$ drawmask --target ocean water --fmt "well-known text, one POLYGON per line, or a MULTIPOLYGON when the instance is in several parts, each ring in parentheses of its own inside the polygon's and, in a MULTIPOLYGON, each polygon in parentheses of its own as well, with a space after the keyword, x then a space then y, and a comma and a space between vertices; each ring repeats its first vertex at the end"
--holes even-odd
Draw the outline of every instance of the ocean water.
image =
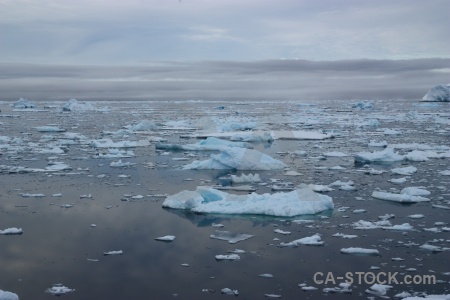
MULTIPOLYGON (((92 102, 96 110, 66 112, 61 110, 62 102, 38 102, 35 109, 13 109, 8 102, 0 102, 0 230, 13 227, 22 228, 22 235, 0 235, 0 289, 17 293, 21 299, 49 299, 54 296, 44 292, 56 283, 76 290, 63 296, 66 299, 211 299, 233 297, 221 293, 224 288, 237 290, 241 299, 262 299, 279 296, 285 299, 308 298, 357 299, 372 295, 366 292, 376 282, 368 274, 398 274, 385 293, 390 297, 402 292, 418 295, 450 293, 450 242, 448 210, 442 207, 450 207, 450 177, 439 173, 450 169, 449 158, 431 158, 427 160, 364 165, 354 162, 356 153, 382 151, 383 147, 368 147, 370 141, 385 141, 389 145, 398 145, 395 151, 403 155, 416 149, 448 154, 450 143, 450 107, 448 103, 423 103, 412 100, 374 100, 372 108, 361 109, 352 105, 359 101, 346 101, 232 102, 191 101, 169 102, 92 102), (319 140, 277 140, 252 144, 254 148, 287 164, 288 169, 303 174, 298 176, 285 176, 283 170, 257 171, 262 181, 251 184, 258 194, 273 193, 274 186, 295 187, 302 183, 328 185, 336 181, 353 181, 355 191, 341 190, 337 187, 325 194, 333 198, 336 209, 319 214, 289 218, 248 215, 201 214, 161 208, 165 197, 201 186, 230 186, 229 176, 250 173, 244 170, 184 170, 183 166, 195 160, 205 160, 218 151, 168 151, 155 149, 156 140, 177 144, 195 143, 200 140, 193 136, 201 131, 214 132, 229 128, 230 125, 261 130, 299 130, 333 134, 334 138, 319 140), (372 191, 381 190, 396 193, 410 186, 421 187, 431 192, 428 202, 403 204, 371 198, 372 191), (107 138, 115 142, 149 141, 147 146, 126 148, 134 155, 120 159, 131 166, 111 167, 120 158, 99 158, 98 153, 107 153, 109 149, 93 147, 93 142, 107 138), (378 221, 385 214, 396 215, 388 221, 393 225, 409 223, 414 230, 355 229, 353 224, 359 220, 378 221), (216 230, 250 234, 255 237, 234 244, 211 238, 216 230), (280 243, 301 239, 318 233, 324 242, 323 246, 278 247, 280 243), (378 249, 380 256, 341 254, 340 249, 349 247, 378 249), (124 129, 143 120, 151 121, 156 125, 145 133, 124 129), (354 279, 347 293, 332 293, 326 290, 346 281, 346 274, 354 279), (238 261, 216 261, 215 256, 229 253, 236 249, 244 250, 238 261), (71 167, 67 170, 31 172, 30 168, 43 169, 56 162, 63 162, 71 167), (409 176, 394 175, 391 171, 394 167, 416 166, 417 172, 409 176), (63 128, 66 132, 40 132, 36 127, 49 125, 63 128), (435 283, 419 283, 420 276, 434 275, 435 283), (154 239, 166 235, 175 235, 174 242, 162 242, 154 239), (417 283, 400 283, 406 275, 416 276, 417 283), (368 175, 364 171, 371 168, 384 171, 381 175, 368 175), (421 248, 425 244, 440 247, 442 251, 428 251, 421 248), (358 236, 351 239, 333 237, 336 232, 358 236), (387 180, 406 177, 406 182, 397 185, 387 180), (348 155, 342 157, 324 156, 327 152, 338 152, 348 155), (104 256, 104 252, 120 250, 123 254, 104 256), (23 194, 44 194, 44 197, 23 197, 23 194), (274 233, 275 229, 292 232, 288 235, 274 233), (421 213, 424 218, 414 219, 407 216, 421 213), (306 151, 306 156, 291 155, 296 151, 306 151), (303 286, 317 288, 305 292, 303 286), (79 134, 74 139, 67 132, 79 134), (272 274, 270 279, 259 274, 272 274), (398 133, 389 135, 387 129, 398 133)), ((228 191, 245 195, 249 192, 228 191)))

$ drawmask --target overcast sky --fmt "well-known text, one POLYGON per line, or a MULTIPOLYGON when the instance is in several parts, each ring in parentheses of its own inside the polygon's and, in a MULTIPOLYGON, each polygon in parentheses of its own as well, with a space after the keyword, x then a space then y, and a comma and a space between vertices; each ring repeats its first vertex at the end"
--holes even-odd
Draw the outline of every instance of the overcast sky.
POLYGON ((380 97, 421 97, 431 85, 450 82, 449 0, 316 0, 76 0, 0 0, 0 79, 1 97, 57 98, 62 97, 96 98, 118 96, 120 86, 120 97, 141 98, 203 98, 208 97, 239 98, 239 91, 244 96, 267 96, 268 86, 272 86, 273 97, 287 98, 380 97), (325 86, 316 92, 315 86, 325 86), (237 89, 232 96, 230 89, 237 89))

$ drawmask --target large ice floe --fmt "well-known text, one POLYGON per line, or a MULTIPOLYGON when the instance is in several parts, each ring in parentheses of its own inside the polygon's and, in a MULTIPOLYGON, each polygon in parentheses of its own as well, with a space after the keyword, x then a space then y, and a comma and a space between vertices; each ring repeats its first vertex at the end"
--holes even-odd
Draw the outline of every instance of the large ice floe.
POLYGON ((195 161, 183 167, 183 169, 216 169, 220 170, 224 169, 237 170, 278 170, 287 167, 284 163, 256 150, 250 149, 231 147, 227 147, 222 150, 220 154, 212 155, 210 159, 203 161, 195 161))
POLYGON ((290 192, 282 192, 270 194, 258 194, 254 193, 246 195, 238 195, 226 193, 210 187, 199 186, 195 191, 185 190, 166 198, 162 205, 164 208, 182 209, 200 213, 233 214, 241 214, 264 215, 282 217, 292 217, 300 215, 305 215, 316 214, 326 210, 334 209, 334 205, 331 197, 316 193, 308 187, 303 187, 290 192))
POLYGON ((430 101, 445 102, 449 102, 450 100, 450 85, 437 85, 433 87, 432 87, 422 99, 422 101, 430 101))
POLYGON ((422 196, 418 195, 411 194, 412 190, 402 190, 402 193, 399 194, 395 193, 386 192, 378 191, 374 191, 371 196, 377 199, 390 201, 404 203, 408 203, 425 202, 430 201, 430 199, 422 196))

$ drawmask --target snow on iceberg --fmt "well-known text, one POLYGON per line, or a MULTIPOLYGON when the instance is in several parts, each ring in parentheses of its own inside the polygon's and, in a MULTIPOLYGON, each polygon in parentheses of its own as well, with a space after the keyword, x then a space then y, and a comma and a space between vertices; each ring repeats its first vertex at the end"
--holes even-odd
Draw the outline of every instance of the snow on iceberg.
POLYGON ((20 98, 20 99, 11 105, 13 108, 20 109, 35 108, 36 106, 35 104, 31 102, 24 98, 20 98))
POLYGON ((223 192, 213 188, 200 186, 194 191, 185 190, 166 198, 162 205, 166 208, 182 209, 200 213, 235 214, 242 214, 265 215, 283 217, 291 217, 301 215, 316 214, 326 210, 334 209, 334 205, 331 197, 316 193, 308 187, 304 187, 290 192, 282 192, 271 194, 259 194, 253 193, 246 195, 236 195, 223 192))
POLYGON ((422 99, 422 101, 428 101, 445 102, 449 102, 450 100, 450 85, 437 85, 433 87, 432 87, 422 99))
POLYGON ((388 163, 393 162, 400 161, 404 160, 404 156, 398 154, 398 153, 394 152, 393 148, 388 147, 381 151, 369 152, 365 152, 359 153, 355 155, 355 162, 364 163, 388 163))
POLYGON ((194 151, 218 151, 225 150, 225 148, 230 147, 248 148, 252 148, 251 144, 244 142, 235 142, 223 140, 213 137, 208 137, 208 138, 199 142, 195 144, 188 144, 184 145, 174 144, 169 144, 159 143, 155 145, 155 149, 173 150, 194 151))
POLYGON ((62 110, 65 111, 91 111, 96 109, 92 103, 81 101, 79 101, 75 99, 70 99, 62 106, 62 110))
POLYGON ((271 157, 256 150, 240 148, 228 148, 223 149, 220 154, 212 155, 210 159, 203 161, 195 161, 190 164, 184 166, 183 169, 221 169, 244 170, 275 170, 282 169, 287 166, 282 162, 271 157))
POLYGON ((0 300, 19 300, 19 298, 17 294, 8 291, 4 291, 0 289, 0 300))
POLYGON ((423 197, 414 195, 410 195, 406 193, 400 193, 400 194, 385 192, 378 191, 374 191, 371 196, 377 199, 390 201, 403 203, 407 203, 426 202, 431 200, 428 198, 423 197))

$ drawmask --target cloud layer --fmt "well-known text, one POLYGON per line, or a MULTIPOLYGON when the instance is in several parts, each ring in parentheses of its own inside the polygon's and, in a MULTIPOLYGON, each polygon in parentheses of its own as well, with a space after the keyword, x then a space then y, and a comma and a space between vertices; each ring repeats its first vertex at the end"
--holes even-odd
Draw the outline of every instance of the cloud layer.
POLYGON ((99 66, 77 65, 47 65, 6 63, 0 64, 0 80, 1 100, 16 100, 21 97, 39 100, 66 100, 72 98, 88 100, 182 100, 193 99, 216 100, 299 100, 332 99, 419 99, 435 84, 448 83, 450 71, 450 59, 417 59, 413 60, 348 60, 338 61, 268 60, 249 62, 223 61, 188 62, 167 62, 147 63, 140 66, 99 66))

